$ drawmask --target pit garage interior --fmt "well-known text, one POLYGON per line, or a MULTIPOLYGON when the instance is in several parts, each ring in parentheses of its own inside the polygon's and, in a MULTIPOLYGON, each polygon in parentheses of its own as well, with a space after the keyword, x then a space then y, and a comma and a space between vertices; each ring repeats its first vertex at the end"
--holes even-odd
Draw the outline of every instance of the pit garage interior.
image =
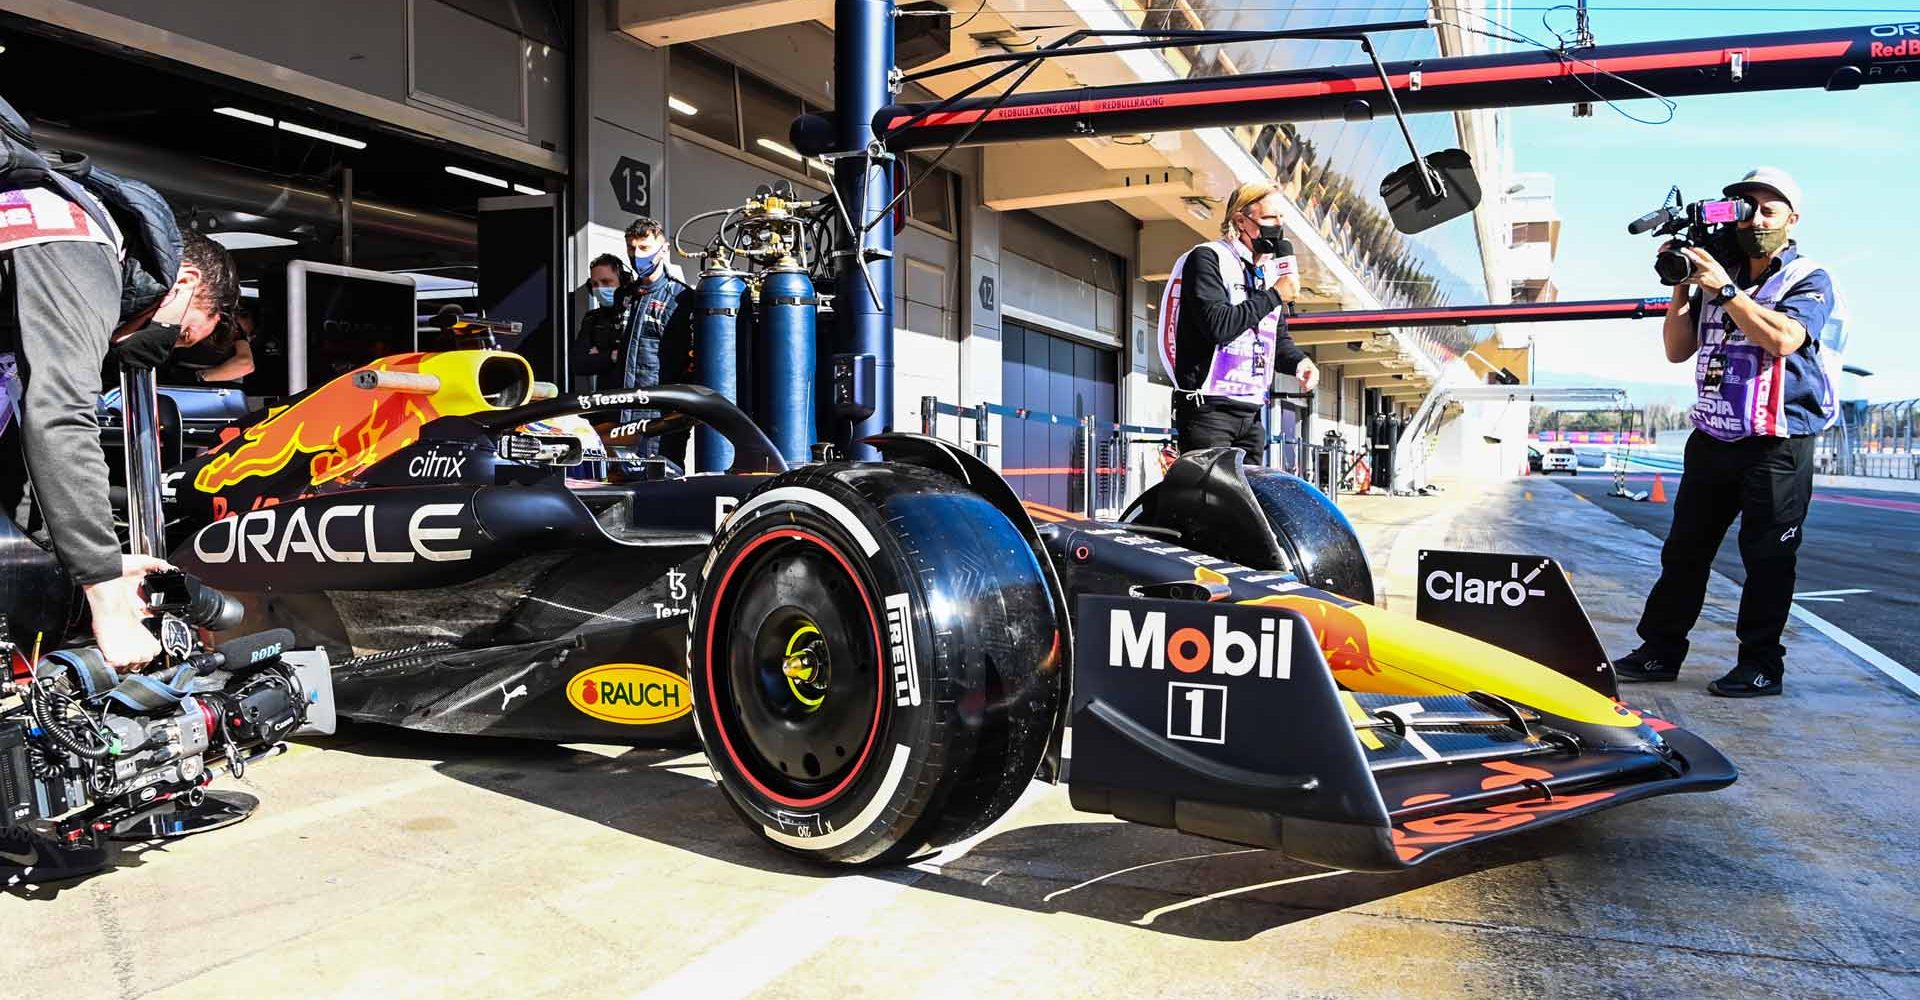
MULTIPOLYGON (((795 116, 831 107, 831 3, 536 3, 529 0, 345 0, 315 5, 43 1, 0 4, 0 85, 51 146, 72 148, 159 188, 190 223, 233 249, 255 305, 258 369, 245 388, 255 400, 288 390, 282 272, 295 259, 403 275, 414 281, 419 322, 455 302, 466 315, 502 322, 501 343, 528 356, 539 378, 568 382, 566 341, 586 309, 586 262, 622 248, 621 231, 639 213, 678 225, 783 179, 803 198, 826 191, 826 162, 795 152, 787 133, 795 116)), ((907 157, 904 176, 916 181, 896 222, 894 428, 920 430, 923 397, 1152 428, 1171 423, 1171 387, 1151 342, 1165 270, 1189 246, 1218 234, 1223 196, 1242 179, 1276 175, 1297 204, 1288 225, 1304 263, 1303 311, 1552 297, 1546 224, 1518 224, 1531 195, 1490 197, 1475 216, 1409 239, 1394 233, 1367 193, 1406 150, 1392 121, 1314 123, 1022 144, 907 157)), ((1436 383, 1480 381, 1495 366, 1527 374, 1527 343, 1476 328, 1302 334, 1326 377, 1312 407, 1276 406, 1274 460, 1293 468, 1332 431, 1362 453, 1390 415, 1396 429, 1436 383)), ((1106 471, 1097 504, 1110 510, 1157 479, 1159 435, 1096 439, 1093 456, 1070 424, 992 416, 983 450, 1027 498, 1077 508, 1089 465, 1106 471)), ((1303 41, 1179 48, 1141 58, 1094 57, 1044 65, 1028 86, 1035 89, 1343 59, 1350 42, 1303 41)), ((920 69, 1005 50, 1061 16, 987 3, 972 19, 901 17, 900 49, 920 69)), ((1421 148, 1470 147, 1489 191, 1519 191, 1498 112, 1412 118, 1421 148)), ((1277 28, 1329 22, 1334 11, 1195 11, 1183 5, 1121 6, 1130 26, 1277 28)), ((1439 455, 1504 475, 1519 459, 1489 442, 1521 436, 1455 420, 1439 440, 1439 455)), ((419 334, 335 321, 366 344, 310 358, 298 385, 419 334)), ((1441 30, 1382 39, 1382 58, 1474 51, 1477 37, 1441 30)), ((938 97, 973 79, 964 72, 905 86, 902 97, 938 97)), ((934 425, 940 436, 974 445, 975 422, 944 416, 934 425)), ((379 309, 334 288, 338 309, 379 309)), ((1379 16, 1419 16, 1423 4, 1400 2, 1379 16)), ((694 282, 702 261, 683 255, 674 264, 694 282)), ((695 248, 712 234, 697 225, 685 234, 695 248)))

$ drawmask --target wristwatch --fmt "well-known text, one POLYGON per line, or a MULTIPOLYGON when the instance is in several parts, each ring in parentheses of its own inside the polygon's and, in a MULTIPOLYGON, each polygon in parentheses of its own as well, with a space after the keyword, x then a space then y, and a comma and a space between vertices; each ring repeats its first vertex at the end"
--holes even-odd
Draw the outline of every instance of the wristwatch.
POLYGON ((1716 306, 1721 306, 1738 295, 1740 290, 1734 283, 1726 283, 1720 287, 1716 296, 1710 300, 1709 304, 1716 306))

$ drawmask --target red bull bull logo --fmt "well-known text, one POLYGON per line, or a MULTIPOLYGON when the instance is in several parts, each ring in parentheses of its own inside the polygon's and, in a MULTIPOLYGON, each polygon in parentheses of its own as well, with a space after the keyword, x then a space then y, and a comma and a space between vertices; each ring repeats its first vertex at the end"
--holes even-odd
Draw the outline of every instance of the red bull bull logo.
POLYGON ((1367 674, 1379 673, 1380 669, 1373 659, 1366 626, 1352 611, 1331 602, 1298 595, 1277 595, 1246 602, 1253 605, 1282 607, 1300 612, 1311 628, 1329 666, 1334 672, 1355 671, 1367 674))
MULTIPOLYGON (((350 373, 318 388, 299 401, 267 417, 224 444, 195 475, 194 487, 202 493, 218 494, 252 477, 273 478, 305 457, 304 473, 307 487, 350 477, 417 441, 421 427, 440 415, 433 396, 355 388, 350 373)), ((425 354, 407 354, 375 361, 361 370, 416 372, 425 354)))

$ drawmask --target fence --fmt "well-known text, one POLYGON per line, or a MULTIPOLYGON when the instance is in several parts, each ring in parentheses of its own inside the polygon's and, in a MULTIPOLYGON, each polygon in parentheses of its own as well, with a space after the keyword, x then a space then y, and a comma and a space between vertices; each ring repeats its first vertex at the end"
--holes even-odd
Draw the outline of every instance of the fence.
MULTIPOLYGON (((992 451, 1002 446, 991 440, 991 418, 1075 427, 1078 432, 1069 467, 1017 471, 1068 475, 1078 512, 1090 516, 1099 511, 1120 511, 1130 502, 1129 484, 1136 448, 1155 447, 1154 460, 1158 461, 1161 450, 1173 445, 1174 428, 1102 421, 1089 416, 1073 416, 983 402, 969 407, 944 402, 933 396, 921 397, 922 433, 939 438, 939 417, 953 417, 973 424, 972 447, 977 457, 994 465, 992 451)), ((1300 476, 1336 498, 1344 481, 1350 490, 1356 470, 1348 463, 1349 449, 1334 434, 1326 444, 1315 445, 1295 437, 1269 436, 1269 454, 1251 459, 1300 476)), ((952 443, 967 445, 957 434, 952 443)))
POLYGON ((1843 406, 1841 423, 1821 433, 1816 448, 1816 470, 1826 474, 1901 479, 1920 479, 1920 453, 1916 453, 1916 443, 1920 443, 1920 398, 1879 404, 1843 406))

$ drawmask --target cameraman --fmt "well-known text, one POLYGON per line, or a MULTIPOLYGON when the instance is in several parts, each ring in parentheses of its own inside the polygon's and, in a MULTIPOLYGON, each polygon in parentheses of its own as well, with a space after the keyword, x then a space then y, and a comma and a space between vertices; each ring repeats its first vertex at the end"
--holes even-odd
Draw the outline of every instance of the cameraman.
POLYGON ((1723 190, 1753 205, 1752 217, 1736 224, 1723 260, 1697 246, 1680 248, 1693 263, 1691 276, 1675 287, 1662 332, 1669 362, 1695 361, 1696 400, 1670 532, 1662 551, 1662 567, 1637 628, 1642 645, 1614 665, 1624 681, 1673 681, 1688 651, 1688 635, 1702 608, 1712 561, 1735 515, 1741 516, 1739 546, 1746 573, 1736 629, 1741 649, 1731 671, 1708 685, 1709 693, 1730 698, 1781 694, 1785 648, 1779 643, 1793 596, 1796 560, 1811 492, 1815 438, 1837 412, 1822 350, 1838 350, 1842 315, 1827 271, 1800 253, 1789 235, 1804 204, 1798 185, 1781 169, 1760 166, 1723 190))
POLYGON ((1192 247, 1175 264, 1160 306, 1161 342, 1174 344, 1169 370, 1175 384, 1174 416, 1178 445, 1182 452, 1222 446, 1241 447, 1251 464, 1264 461, 1266 436, 1261 418, 1276 367, 1297 377, 1306 391, 1317 386, 1318 370, 1285 331, 1285 306, 1296 298, 1300 287, 1291 244, 1283 237, 1280 221, 1285 196, 1274 182, 1243 183, 1228 200, 1221 239, 1192 247))

